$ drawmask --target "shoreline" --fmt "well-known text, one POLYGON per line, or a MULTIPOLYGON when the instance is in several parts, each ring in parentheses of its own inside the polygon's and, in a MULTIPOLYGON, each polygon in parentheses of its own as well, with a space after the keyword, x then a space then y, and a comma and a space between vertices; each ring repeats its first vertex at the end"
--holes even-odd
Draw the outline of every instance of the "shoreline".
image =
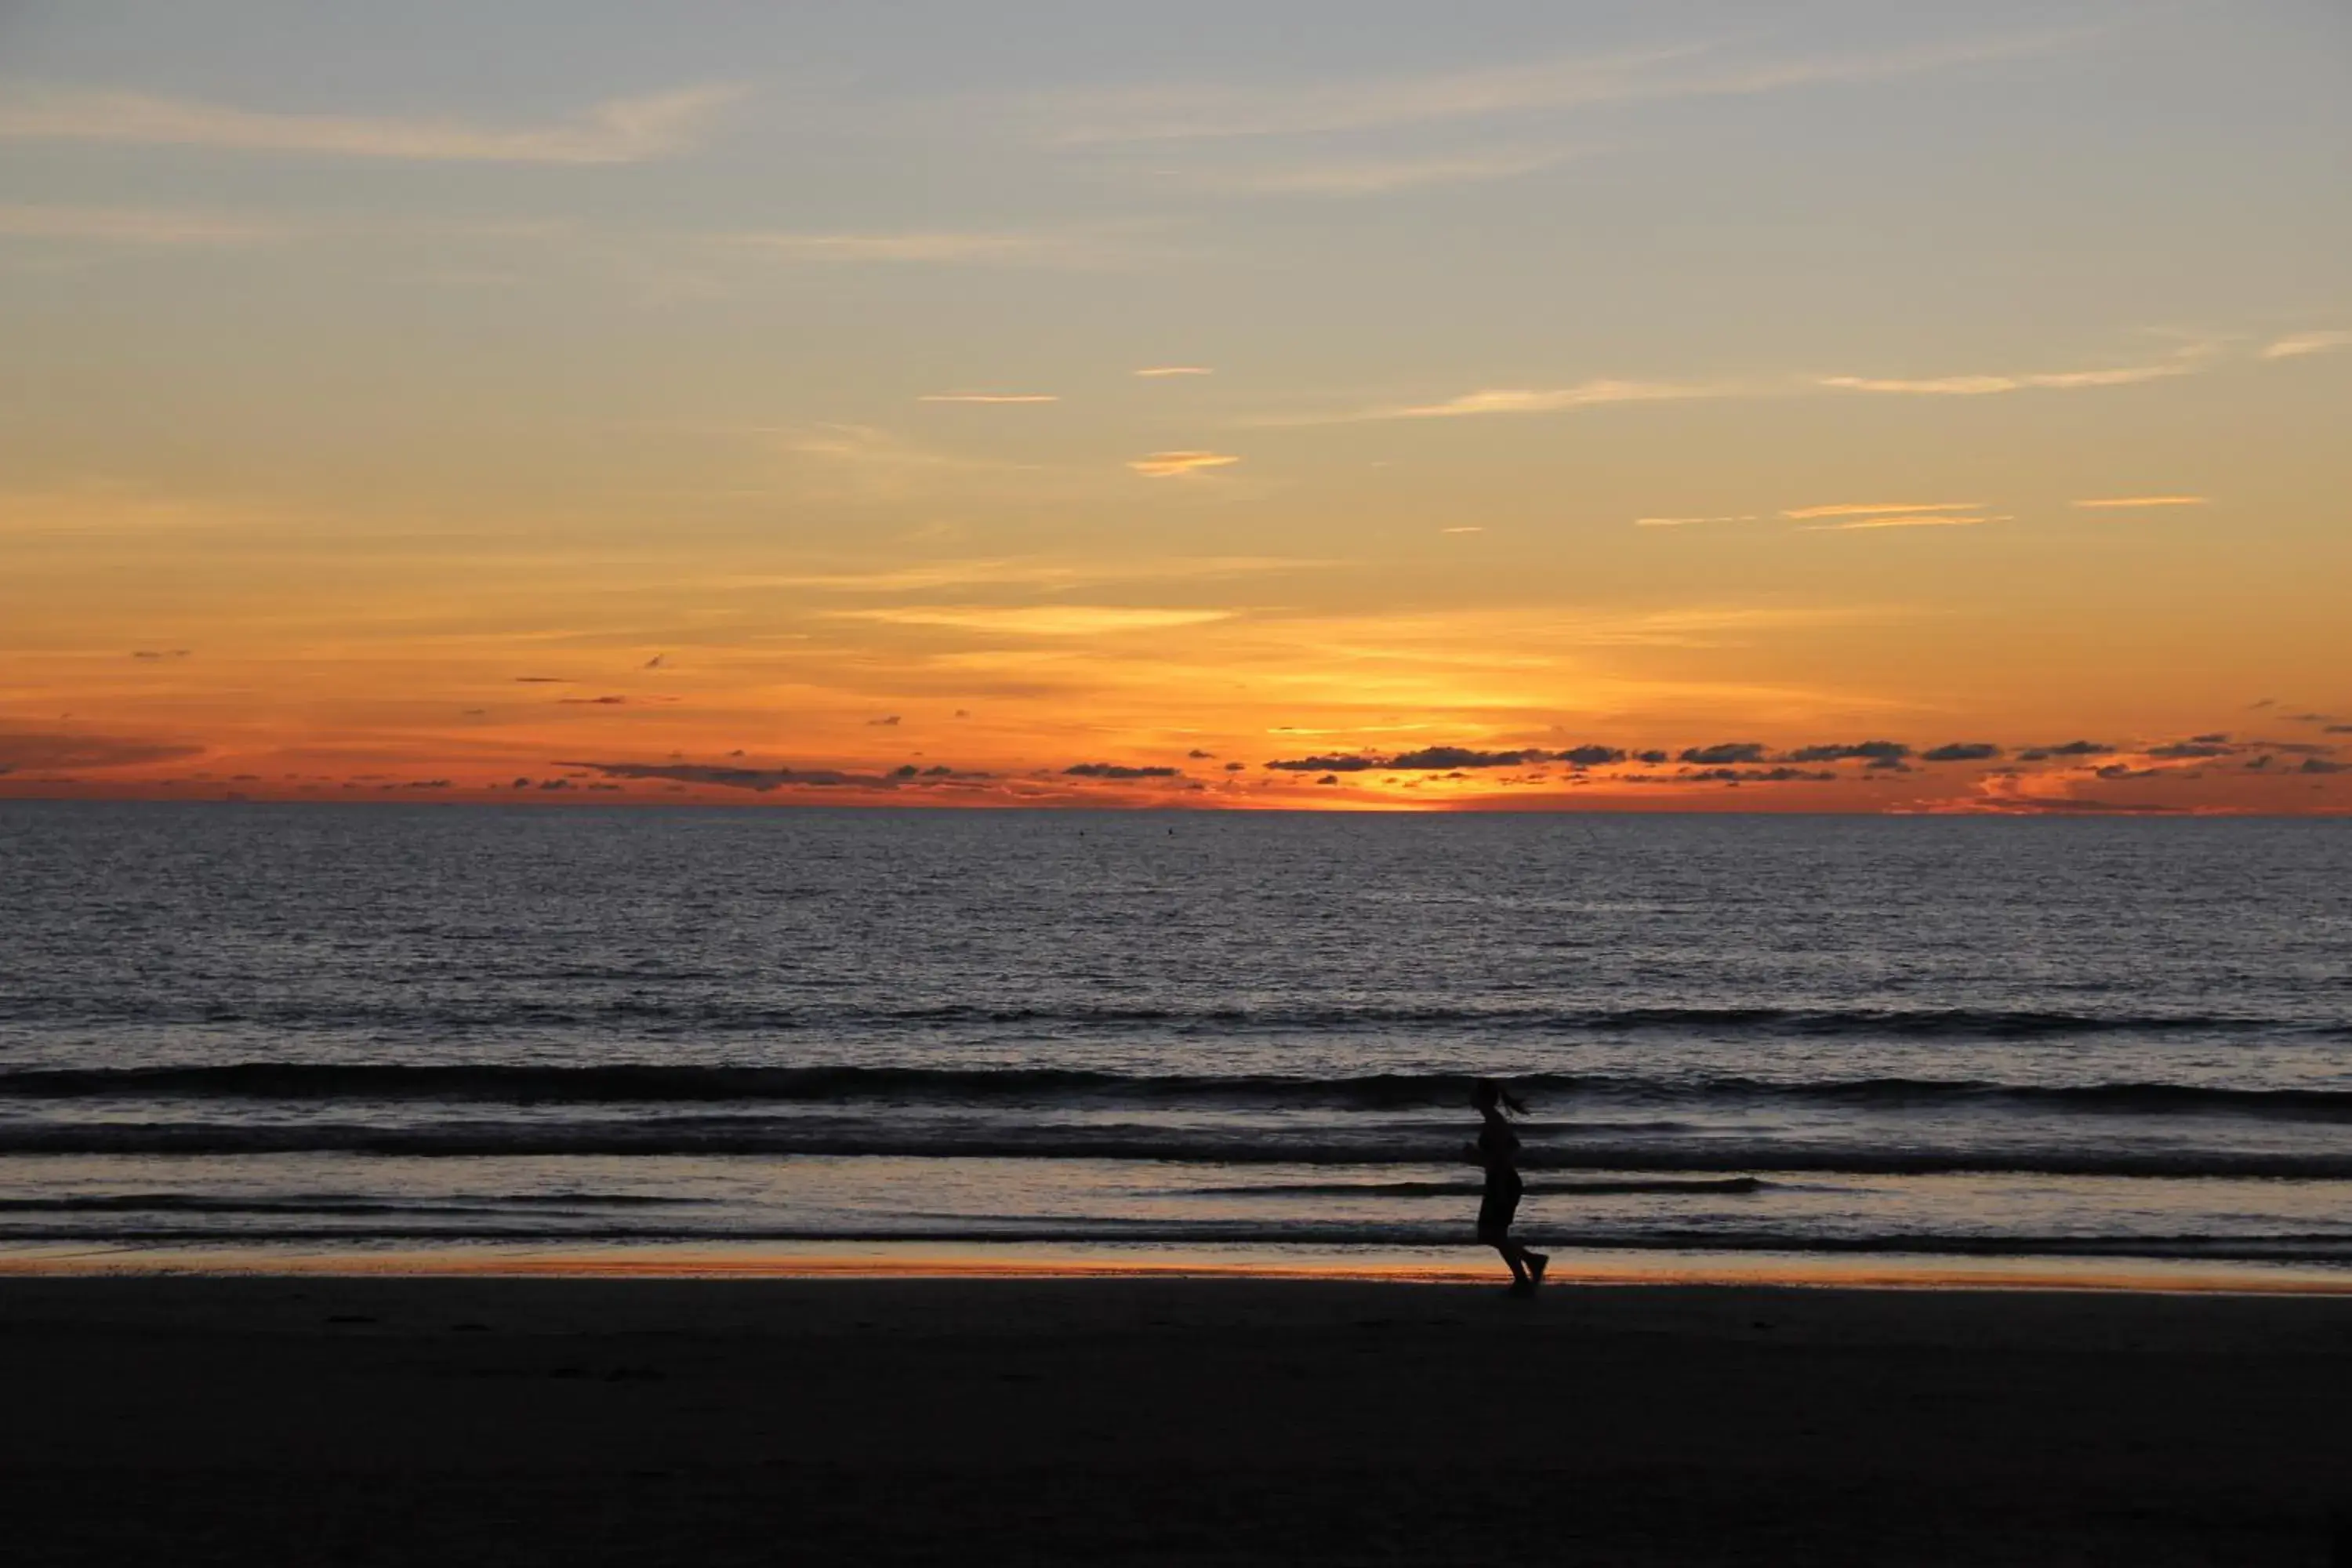
MULTIPOLYGON (((1502 1267, 1470 1248, 1391 1249, 1148 1247, 1126 1244, 1040 1246, 1013 1243, 803 1244, 785 1252, 760 1243, 607 1244, 482 1242, 433 1247, 207 1246, 35 1244, 0 1245, 0 1279, 100 1278, 168 1279, 974 1279, 1042 1280, 1207 1279, 1446 1286, 1497 1285, 1502 1267)), ((2352 1297, 2352 1270, 2304 1264, 2107 1257, 1874 1255, 1560 1248, 1547 1280, 1552 1289, 1676 1288, 2352 1297)))

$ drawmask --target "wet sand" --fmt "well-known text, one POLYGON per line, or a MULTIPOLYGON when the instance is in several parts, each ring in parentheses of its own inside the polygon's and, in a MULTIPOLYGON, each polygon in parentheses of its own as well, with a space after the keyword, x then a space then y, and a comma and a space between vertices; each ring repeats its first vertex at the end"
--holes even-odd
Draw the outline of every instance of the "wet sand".
POLYGON ((1531 1302, 1482 1286, 1181 1279, 603 1279, 0 1278, 0 1549, 12 1563, 603 1563, 859 1562, 2326 1564, 2352 1559, 2332 1520, 2352 1511, 2352 1298, 1718 1287, 1556 1288, 1531 1302))

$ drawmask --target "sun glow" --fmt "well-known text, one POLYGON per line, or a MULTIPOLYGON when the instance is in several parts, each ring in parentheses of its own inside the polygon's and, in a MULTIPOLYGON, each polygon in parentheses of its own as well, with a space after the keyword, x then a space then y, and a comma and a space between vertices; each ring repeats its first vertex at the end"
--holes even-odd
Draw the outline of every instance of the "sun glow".
POLYGON ((2329 49, 2184 15, 2130 47, 2097 29, 2018 40, 1966 16, 1894 8, 1857 37, 1799 24, 1773 41, 1553 7, 1504 60, 1429 22, 1352 33, 1349 57, 1168 55, 1108 15, 1005 58, 865 16, 750 8, 646 49, 622 23, 530 59, 521 99, 436 66, 486 46, 447 16, 393 46, 362 11, 232 47, 230 28, 131 66, 71 19, 14 34, 0 138, 21 177, 0 210, 0 796, 1444 809, 2338 811, 2352 809, 2352 696, 2341 656, 2347 472, 2325 438, 2352 373, 2341 316, 2277 291, 2352 250, 2328 135, 2245 84, 2296 79, 2310 103, 2344 101, 2329 49), (1331 749, 1580 758, 1439 769, 1271 768, 1331 749), (2268 171, 2254 185, 2149 174, 2188 134, 2268 171), (1685 198, 1723 180, 1722 147, 1752 149, 1749 185, 1695 239, 1685 198), (1885 225, 1884 168, 1896 167, 1935 224, 1885 225), (1871 138, 1822 145, 1798 132, 1832 100, 1871 138), (1992 91, 2042 156, 2022 164, 1977 111, 1992 91), (1798 761, 1866 736, 1902 754, 1798 761), (2188 82, 2205 105, 2193 132, 2164 115, 2188 82), (2057 170, 2101 192, 2095 222, 2059 190, 2057 170))

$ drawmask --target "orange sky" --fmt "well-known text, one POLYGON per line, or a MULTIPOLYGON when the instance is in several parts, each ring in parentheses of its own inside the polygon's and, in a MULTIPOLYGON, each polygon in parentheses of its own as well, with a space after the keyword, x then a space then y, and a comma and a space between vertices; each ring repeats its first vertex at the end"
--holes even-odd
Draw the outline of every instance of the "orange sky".
POLYGON ((341 16, 292 30, 229 5, 200 29, 168 5, 0 20, 0 796, 1291 807, 2340 812, 2352 808, 2352 468, 2340 430, 2352 394, 2352 25, 2311 7, 1822 6, 1759 26, 1738 7, 1565 16, 1506 6, 1276 27, 1255 7, 1207 6, 1183 40, 1115 13, 987 32, 949 6, 912 27, 828 5, 662 26, 631 6, 518 7, 535 26, 341 16))

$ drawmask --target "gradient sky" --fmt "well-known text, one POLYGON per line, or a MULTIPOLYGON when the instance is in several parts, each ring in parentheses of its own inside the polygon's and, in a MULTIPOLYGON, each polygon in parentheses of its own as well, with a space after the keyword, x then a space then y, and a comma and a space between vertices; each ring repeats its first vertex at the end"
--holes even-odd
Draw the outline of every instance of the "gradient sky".
POLYGON ((0 5, 0 795, 1610 807, 2347 811, 2352 797, 2352 15, 2335 0, 2086 4, 1399 4, 186 5, 0 5))

